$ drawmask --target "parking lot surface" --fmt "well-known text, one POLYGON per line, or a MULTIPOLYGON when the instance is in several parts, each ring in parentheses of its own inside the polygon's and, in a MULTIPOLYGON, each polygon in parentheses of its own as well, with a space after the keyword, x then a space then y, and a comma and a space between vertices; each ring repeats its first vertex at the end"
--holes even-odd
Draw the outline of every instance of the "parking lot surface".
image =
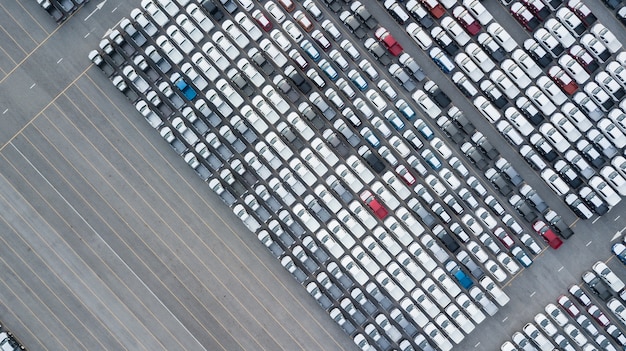
MULTIPOLYGON (((9 0, 0 7, 9 25, 3 27, 0 54, 7 56, 0 68, 1 155, 3 164, 0 173, 3 238, 2 319, 27 347, 47 349, 245 349, 355 349, 352 337, 369 329, 360 326, 348 336, 307 293, 263 246, 241 221, 222 202, 149 125, 119 91, 86 58, 103 34, 107 35, 138 3, 107 1, 87 4, 59 27, 35 4, 9 0)), ((495 350, 573 284, 581 284, 580 275, 598 260, 605 261, 622 279, 626 276, 623 265, 610 253, 610 244, 619 241, 626 225, 623 202, 612 208, 605 216, 579 221, 575 215, 513 148, 458 90, 452 82, 384 9, 381 2, 361 1, 414 59, 497 150, 575 231, 556 252, 542 243, 531 227, 461 151, 415 103, 410 87, 406 92, 372 56, 371 63, 392 85, 399 97, 407 101, 424 121, 505 208, 542 246, 531 267, 508 275, 501 284, 511 300, 455 346, 455 350, 495 350)), ((529 36, 501 4, 488 1, 484 4, 520 45, 529 36)), ((621 42, 626 42, 623 27, 602 3, 584 1, 621 42)), ((353 145, 349 138, 335 150, 343 161, 369 148, 359 135, 353 145)), ((330 10, 320 3, 325 16, 366 56, 367 51, 330 10)), ((379 218, 394 214, 383 200, 382 208, 369 204, 379 218)), ((314 275, 299 277, 305 286, 320 279, 323 268, 314 275)), ((379 134, 382 127, 373 119, 366 124, 379 134)), ((300 150, 307 144, 295 142, 293 148, 300 150)), ((422 90, 425 82, 414 82, 422 90)))

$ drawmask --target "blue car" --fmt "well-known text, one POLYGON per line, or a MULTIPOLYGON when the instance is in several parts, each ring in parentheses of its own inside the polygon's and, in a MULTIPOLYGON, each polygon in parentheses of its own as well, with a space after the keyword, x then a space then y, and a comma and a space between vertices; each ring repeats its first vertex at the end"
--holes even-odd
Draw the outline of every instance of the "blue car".
POLYGON ((177 88, 178 88, 189 101, 193 100, 197 95, 196 91, 183 79, 181 77, 176 83, 177 88))
POLYGON ((471 278, 460 269, 456 262, 450 260, 445 263, 446 270, 451 273, 463 288, 468 289, 473 286, 473 282, 471 278))
POLYGON ((438 65, 443 72, 447 74, 453 71, 455 67, 454 63, 452 61, 442 50, 437 47, 430 50, 430 56, 434 62, 438 65))
POLYGON ((355 70, 354 69, 349 72, 348 71, 348 76, 354 85, 361 91, 365 91, 368 87, 368 85, 364 78, 355 70))
POLYGON ((328 78, 332 81, 336 81, 338 78, 338 74, 334 67, 326 59, 322 59, 318 64, 319 66, 328 78))
POLYGON ((435 136, 434 133, 431 128, 427 125, 426 125, 422 119, 417 119, 414 124, 414 125, 420 134, 428 141, 432 140, 435 136))
POLYGON ((612 251, 620 261, 624 264, 626 264, 626 245, 625 245, 621 243, 617 243, 612 246, 612 251))
POLYGON ((399 116, 394 112, 390 110, 385 113, 385 117, 389 122, 396 130, 401 131, 404 129, 405 125, 399 116))
POLYGON ((315 62, 319 61, 321 56, 320 55, 319 51, 315 48, 311 42, 307 40, 303 40, 301 44, 301 48, 305 51, 310 58, 315 62))
POLYGON ((421 155, 430 166, 436 171, 440 170, 442 168, 442 164, 440 160, 435 156, 431 150, 427 149, 425 149, 422 153, 421 155))
POLYGON ((410 121, 415 118, 416 115, 413 109, 402 99, 401 99, 396 102, 396 107, 406 119, 410 121))
POLYGON ((367 127, 366 127, 361 130, 361 133, 364 138, 372 147, 377 148, 380 146, 380 141, 376 135, 367 127))

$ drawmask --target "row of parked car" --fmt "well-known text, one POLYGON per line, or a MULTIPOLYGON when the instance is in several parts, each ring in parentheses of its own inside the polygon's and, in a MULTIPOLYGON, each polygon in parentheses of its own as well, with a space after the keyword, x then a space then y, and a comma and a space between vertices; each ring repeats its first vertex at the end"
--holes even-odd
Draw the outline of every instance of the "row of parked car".
POLYGON ((64 21, 84 4, 90 1, 88 0, 37 0, 37 3, 45 10, 50 14, 57 23, 61 23, 64 21))
POLYGON ((566 351, 582 350, 587 351, 597 350, 610 351, 622 350, 626 345, 626 307, 624 303, 626 293, 624 282, 604 262, 598 261, 593 265, 592 269, 582 274, 583 285, 572 285, 568 290, 569 295, 561 295, 557 298, 556 303, 549 303, 545 308, 545 313, 541 312, 535 315, 533 322, 525 324, 521 332, 515 332, 512 336, 512 341, 507 341, 501 346, 501 351, 513 351, 517 350, 530 351, 536 350, 549 351, 556 349, 566 351))
MULTIPOLYGON (((151 34, 147 34, 152 28, 149 24, 155 25, 151 21, 159 18, 153 6, 157 4, 150 2, 144 2, 143 5, 146 11, 151 10, 151 14, 152 20, 149 20, 143 11, 133 11, 132 16, 136 22, 132 22, 128 20, 120 22, 121 30, 113 31, 107 41, 102 45, 102 51, 91 54, 91 58, 95 61, 102 67, 106 64, 112 67, 118 62, 121 67, 116 71, 118 74, 111 73, 111 77, 120 77, 121 81, 126 84, 126 89, 135 91, 137 95, 137 106, 142 112, 146 118, 153 122, 153 126, 159 128, 163 127, 160 132, 166 139, 172 143, 176 140, 182 145, 182 153, 188 163, 198 171, 198 164, 208 164, 204 167, 208 173, 204 174, 205 178, 209 181, 209 185, 219 193, 223 195, 226 189, 230 188, 232 193, 237 195, 242 194, 249 189, 252 190, 252 185, 259 185, 254 188, 254 194, 251 190, 242 198, 243 202, 237 202, 237 196, 232 196, 230 204, 232 205, 235 212, 254 230, 262 228, 272 228, 270 238, 274 243, 281 242, 285 245, 285 251, 291 252, 291 256, 282 256, 284 264, 288 265, 287 258, 291 258, 292 262, 297 262, 295 266, 304 271, 307 266, 318 260, 322 263, 327 262, 323 257, 324 249, 314 249, 317 245, 313 236, 309 236, 309 240, 304 240, 301 233, 305 232, 305 228, 312 231, 315 226, 315 217, 306 215, 310 211, 301 204, 285 205, 293 211, 285 210, 278 212, 278 218, 281 219, 282 225, 276 219, 270 220, 270 211, 261 209, 274 203, 270 198, 279 199, 275 202, 282 206, 281 202, 288 201, 291 197, 296 198, 300 198, 305 192, 298 193, 299 189, 307 192, 307 187, 302 185, 310 181, 315 181, 315 177, 311 178, 311 173, 307 173, 306 170, 309 166, 316 172, 322 172, 320 167, 326 167, 324 162, 331 162, 333 154, 323 140, 318 138, 310 142, 316 151, 308 150, 310 151, 303 150, 300 155, 305 159, 306 164, 299 158, 290 159, 289 168, 275 169, 281 178, 275 178, 265 182, 267 178, 263 177, 265 170, 281 166, 280 158, 284 158, 286 162, 291 157, 289 148, 279 143, 283 143, 276 133, 269 132, 270 128, 273 131, 272 125, 276 125, 275 121, 270 118, 277 112, 272 113, 274 108, 279 109, 280 104, 274 104, 275 106, 271 107, 262 103, 263 98, 257 95, 250 97, 254 105, 260 112, 263 117, 259 117, 253 108, 247 108, 243 106, 239 109, 244 116, 245 120, 241 118, 237 119, 232 114, 232 107, 228 110, 229 104, 234 104, 233 107, 237 106, 233 97, 226 98, 230 103, 212 103, 215 107, 214 113, 196 113, 196 110, 201 111, 206 111, 207 102, 202 102, 201 96, 206 89, 197 87, 201 83, 196 76, 191 76, 188 69, 182 74, 178 70, 178 64, 183 63, 184 58, 178 61, 178 57, 172 49, 183 50, 182 47, 176 48, 174 45, 170 46, 164 44, 167 38, 161 39, 155 39, 162 44, 158 46, 167 48, 162 56, 156 57, 159 52, 158 50, 149 49, 152 40, 150 37, 158 36, 158 29, 151 34), (257 137, 261 136, 265 137, 266 142, 262 143, 256 143, 256 147, 252 149, 251 142, 248 150, 254 150, 259 153, 250 153, 244 154, 245 161, 250 165, 249 172, 238 157, 232 158, 236 153, 247 150, 244 147, 250 142, 244 137, 247 135, 252 138, 251 134, 252 130, 257 137), (155 78, 148 78, 152 75, 150 70, 159 71, 164 74, 170 70, 175 71, 168 79, 160 81, 159 85, 164 83, 170 86, 170 89, 162 88, 151 90, 150 83, 156 83, 161 79, 155 78), (236 130, 225 124, 219 127, 219 133, 205 133, 203 129, 210 125, 218 129, 219 123, 211 122, 213 118, 222 116, 225 117, 231 117, 229 121, 236 130), (138 44, 138 41, 143 43, 139 47, 146 48, 142 51, 149 58, 143 61, 137 57, 144 57, 141 55, 124 58, 130 50, 127 46, 134 47, 138 44), (282 232, 277 228, 288 227, 287 231, 294 242, 282 242, 284 236, 278 234, 274 231, 282 232), (170 123, 165 123, 168 129, 161 125, 153 118, 153 114, 158 118, 164 115, 168 118, 164 119, 170 123), (214 167, 210 160, 213 156, 221 165, 228 164, 228 168, 220 167, 214 167), (230 137, 240 132, 243 138, 239 139, 239 143, 230 137), (234 190, 235 178, 240 185, 244 185, 244 189, 234 190), (157 108, 150 109, 150 105, 159 106, 168 106, 166 110, 157 108), (200 138, 198 134, 207 139, 207 143, 198 143, 200 138), (267 189, 273 189, 275 194, 267 194, 267 189), (258 174, 261 177, 246 177, 254 173, 258 174), (210 176, 219 172, 219 178, 210 176), (178 92, 171 87, 172 83, 175 85, 178 92), (252 128, 246 128, 246 120, 252 128), (305 259, 303 255, 316 258, 305 259), (299 246, 292 245, 297 240, 299 246), (208 152, 209 147, 206 146, 209 144, 212 152, 208 152), (172 59, 169 55, 173 55, 176 59, 172 59), (196 153, 203 156, 197 158, 196 153), (282 191, 287 188, 291 191, 282 191), (254 195, 258 193, 259 199, 254 195), (161 93, 166 97, 161 98, 161 93), (318 258, 315 253, 318 255, 323 258, 318 258), (265 123, 264 127, 259 124, 265 123), (217 144, 215 140, 221 141, 217 144), (144 104, 139 104, 142 100, 144 104), (320 163, 320 159, 325 161, 320 163), (168 92, 167 95, 163 91, 168 92), (197 123, 201 121, 204 123, 197 123)), ((357 251, 358 256, 347 255, 346 257, 355 260, 355 258, 365 260, 365 257, 373 257, 377 260, 384 258, 385 250, 392 252, 396 252, 397 243, 394 244, 393 236, 388 234, 385 230, 377 230, 375 236, 370 236, 370 240, 362 240, 367 246, 367 251, 363 251, 362 246, 358 247, 369 256, 364 256, 357 251), (381 254, 369 254, 375 252, 381 254)), ((354 233, 357 223, 351 215, 346 212, 346 216, 342 217, 346 224, 340 224, 336 221, 337 225, 328 228, 335 228, 334 234, 339 229, 343 229, 344 237, 340 236, 329 236, 329 238, 339 243, 337 247, 331 246, 333 252, 345 245, 349 248, 353 248, 351 245, 347 245, 344 241, 350 242, 351 234, 344 234, 349 232, 342 228, 350 223, 349 233, 354 233)), ((317 274, 316 276, 317 280, 313 280, 313 275, 307 276, 307 286, 312 293, 318 284, 323 284, 321 288, 324 296, 330 291, 335 291, 330 287, 336 274, 338 274, 335 270, 331 270, 324 274, 328 277, 333 274, 331 278, 323 279, 325 275, 317 274)), ((298 114, 287 114, 293 117, 289 121, 294 127, 298 126, 302 132, 298 133, 305 137, 311 133, 315 135, 312 129, 307 129, 306 123, 298 124, 298 114)), ((484 285, 502 301, 500 292, 495 284, 490 283, 490 278, 485 277, 482 281, 484 285)), ((205 17, 200 16, 198 12, 198 7, 185 8, 195 21, 199 18, 204 25, 208 27, 208 22, 204 21, 205 17)), ((427 260, 428 254, 419 247, 417 241, 413 247, 413 255, 417 252, 424 252, 420 255, 426 264, 432 265, 435 261, 431 259, 427 260)), ((445 255, 445 251, 435 242, 433 238, 424 237, 424 242, 430 245, 431 250, 439 249, 445 255)), ((411 221, 412 216, 407 212, 402 221, 406 220, 411 223, 410 230, 417 230, 419 223, 415 220, 411 221)), ((441 267, 437 277, 442 278, 447 287, 452 281, 448 274, 440 274, 444 272, 441 267)), ((401 225, 398 225, 398 220, 392 221, 391 216, 387 222, 396 232, 400 233, 401 225)), ((403 269, 391 269, 394 267, 388 267, 386 272, 392 272, 394 279, 401 279, 394 277, 402 276, 403 269)), ((385 284, 385 290, 398 291, 403 290, 391 289, 391 284, 400 284, 388 279, 381 284, 385 284)), ((356 214, 360 213, 363 218, 367 212, 362 207, 356 206, 359 203, 353 203, 356 214)), ((370 334, 377 330, 385 331, 383 330, 369 327, 366 334, 369 338, 369 342, 375 343, 370 334)), ((430 286, 428 292, 434 294, 441 291, 434 282, 430 286)), ((169 27, 166 33, 172 38, 176 36, 176 28, 169 27)), ((327 203, 333 204, 332 198, 325 194, 330 194, 320 190, 320 196, 326 196, 327 203)), ((402 284, 410 284, 409 281, 415 283, 415 278, 410 278, 402 280, 402 284)), ((210 96, 214 98, 210 101, 214 101, 216 94, 211 94, 210 90, 205 93, 208 99, 210 96)), ((210 72, 210 68, 202 70, 203 74, 198 77, 206 76, 210 72)), ((159 4, 164 10, 172 7, 170 2, 165 5, 159 4)), ((378 289, 375 283, 372 282, 369 294, 374 292, 373 288, 378 289)), ((216 88, 223 85, 227 82, 215 82, 216 88)), ((462 270, 457 267, 457 277, 461 277, 462 270)), ((258 232, 261 238, 267 245, 266 237, 261 236, 262 232, 258 232)), ((314 205, 308 200, 305 200, 308 208, 314 205)), ((386 273, 377 274, 378 279, 382 279, 386 273)), ((265 94, 265 98, 271 96, 269 89, 265 94)), ((447 265, 449 269, 454 270, 454 265, 447 265)), ((364 201, 368 201, 368 198, 363 193, 364 201)), ((481 291, 474 289, 476 296, 481 291)), ((367 268, 373 269, 371 264, 367 264, 367 268)), ((360 219, 366 223, 371 223, 365 219, 360 219)), ((376 294, 382 299, 385 295, 376 294)), ((314 216, 319 216, 320 212, 316 212, 314 216)), ((376 223, 376 221, 370 214, 370 218, 376 223)), ((438 253, 439 257, 443 255, 437 251, 432 251, 438 253)), ((488 300, 480 299, 486 304, 488 300)), ((183 18, 178 21, 184 24, 183 18)), ((407 265, 411 261, 404 260, 407 265)), ((346 267, 346 275, 350 274, 346 267)), ((249 66, 241 65, 244 69, 249 66)), ((410 237, 404 236, 405 241, 410 237)), ((318 271, 318 269, 313 269, 312 272, 318 271)), ((168 15, 173 17, 176 13, 168 15)), ((354 325, 360 325, 356 321, 354 325)), ((444 319, 440 318, 437 320, 441 321, 444 319)), ((372 317, 376 321, 382 318, 377 319, 372 317)), ((258 73, 262 77, 263 73, 258 73)), ((341 186, 341 181, 337 183, 341 186)), ((355 242, 357 238, 352 238, 355 242)), ((357 268, 355 264, 353 270, 357 268)), ((451 305, 449 310, 453 310, 451 305)), ((376 189, 385 189, 380 187, 376 189)), ((382 212, 373 212, 379 214, 382 212)), ((361 276, 355 273, 357 277, 361 276)), ((384 328, 379 325, 378 328, 384 328)), ((372 200, 367 203, 371 204, 372 200)), ((175 45, 181 45, 174 39, 178 43, 175 45)))
MULTIPOLYGON (((453 74, 453 80, 464 94, 474 99, 474 104, 535 169, 541 171, 542 177, 557 194, 561 195, 576 214, 582 218, 590 218, 593 211, 601 215, 620 200, 618 193, 623 176, 619 170, 623 167, 621 155, 608 166, 601 152, 607 143, 612 157, 617 146, 623 147, 623 130, 619 127, 623 110, 616 108, 600 121, 597 129, 592 128, 592 122, 584 115, 589 113, 585 108, 595 103, 581 92, 575 94, 574 103, 567 101, 566 92, 574 93, 569 75, 574 70, 586 80, 590 78, 584 69, 598 69, 598 65, 587 51, 579 45, 572 45, 570 52, 559 59, 560 66, 553 66, 548 69, 548 76, 542 75, 542 68, 547 68, 554 58, 564 51, 562 44, 545 29, 537 31, 534 36, 540 40, 530 39, 524 43, 525 51, 520 49, 507 32, 480 8, 472 10, 468 3, 465 11, 474 13, 476 19, 459 20, 464 26, 465 31, 440 31, 436 25, 431 32, 436 41, 447 54, 456 55, 454 62, 448 59, 449 65, 442 65, 443 71, 450 72, 457 64, 461 70, 453 74), (568 138, 575 139, 576 148, 570 147, 568 138), (469 43, 472 32, 478 43, 469 43), (484 95, 480 97, 474 83, 479 86, 484 95), (485 26, 487 33, 479 33, 481 24, 485 26), (560 96, 554 103, 548 96, 560 96), (531 79, 536 79, 537 86, 531 86, 531 79), (515 106, 508 106, 512 99, 516 100, 515 106), (590 186, 580 187, 587 179, 590 186), (525 88, 527 96, 519 96, 525 88), (593 166, 601 172, 597 177, 593 166), (566 159, 558 157, 561 150, 566 159), (557 104, 562 107, 555 114, 557 104), (578 61, 586 62, 584 68, 578 61), (539 134, 532 126, 538 126, 539 134), (551 169, 545 161, 554 165, 551 169), (465 50, 458 52, 463 45, 465 50)), ((584 33, 586 25, 592 27, 583 44, 588 48, 597 47, 603 43, 615 50, 621 46, 604 26, 595 23, 595 17, 580 0, 573 0, 555 12, 558 19, 550 18, 546 23, 554 33, 584 33)), ((623 96, 621 56, 617 55, 606 71, 596 77, 598 89, 610 84, 616 96, 623 96)), ((522 7, 538 19, 544 20, 555 10, 548 7, 561 4, 549 4, 538 1, 511 4, 511 9, 518 10, 522 7)), ((412 22, 408 31, 423 49, 428 49, 433 42, 425 30, 433 26, 431 21, 425 21, 427 27, 420 28, 412 22)), ((453 26, 450 18, 446 28, 453 26)), ((596 51, 610 53, 609 49, 596 51)), ((407 3, 407 7, 416 5, 407 3)), ((462 10, 455 10, 460 15, 462 10)))

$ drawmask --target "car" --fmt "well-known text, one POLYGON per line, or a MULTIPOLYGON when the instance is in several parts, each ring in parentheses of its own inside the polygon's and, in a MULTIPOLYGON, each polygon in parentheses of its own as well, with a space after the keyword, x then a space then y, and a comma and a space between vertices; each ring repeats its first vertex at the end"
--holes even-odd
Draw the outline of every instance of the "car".
POLYGON ((566 316, 555 304, 551 303, 550 303, 546 305, 544 309, 546 313, 557 325, 561 327, 565 326, 568 322, 568 318, 566 316))
POLYGON ((527 30, 531 32, 537 29, 540 24, 540 20, 536 17, 533 14, 526 6, 521 3, 517 1, 511 4, 510 11, 514 18, 527 30))
POLYGON ((572 95, 578 90, 578 86, 574 80, 561 68, 557 66, 553 66, 548 70, 548 74, 559 87, 565 94, 572 95))
POLYGON ((505 59, 500 66, 502 70, 520 89, 524 89, 528 87, 531 83, 531 79, 521 68, 517 63, 511 59, 505 59))
POLYGON ((556 17, 574 36, 578 37, 586 31, 586 27, 577 15, 568 8, 564 7, 559 9, 556 13, 556 17))
POLYGON ((428 13, 422 4, 416 0, 410 0, 406 2, 405 6, 410 15, 416 20, 419 25, 425 29, 429 29, 434 23, 433 19, 428 13))
POLYGON ((352 82, 360 91, 364 91, 368 89, 368 84, 367 82, 357 70, 353 69, 349 71, 347 75, 348 77, 352 82))
POLYGON ((590 28, 590 32, 599 40, 603 43, 612 54, 616 53, 622 49, 622 45, 613 33, 601 23, 596 23, 590 28))
POLYGON ((497 286, 493 280, 489 277, 485 275, 478 283, 486 290, 488 294, 492 296, 495 301, 501 306, 505 306, 510 300, 510 298, 504 292, 501 288, 497 286))
POLYGON ((502 116, 496 107, 483 96, 477 96, 474 100, 474 106, 482 113, 485 118, 492 123, 496 123, 502 116))
POLYGON ((618 344, 622 346, 626 346, 626 336, 620 331, 618 327, 612 324, 611 323, 605 330, 609 336, 615 340, 618 344))
POLYGON ((614 78, 606 72, 602 71, 597 74, 594 79, 611 97, 614 101, 620 101, 626 94, 623 86, 614 78))
POLYGON ((368 205, 377 218, 381 220, 385 219, 389 213, 383 204, 377 199, 374 196, 368 189, 360 195, 361 200, 368 205))
POLYGON ((511 253, 515 258, 523 267, 527 268, 531 265, 533 261, 523 249, 518 246, 515 246, 511 248, 511 253))
MULTIPOLYGON (((497 223, 496 221, 487 210, 481 207, 479 207, 475 212, 476 217, 479 218, 488 229, 492 229, 496 227, 497 223)), ((513 243, 511 242, 513 241, 509 242, 507 239, 507 243, 513 243)))
POLYGON ((577 306, 566 296, 564 295, 560 295, 557 299, 557 303, 574 319, 581 313, 577 306))
MULTIPOLYGON (((572 166, 563 160, 558 160, 555 164, 555 168, 554 168, 573 189, 579 189, 583 182, 577 174, 572 166)), ((576 202, 576 196, 568 201, 572 202, 576 202)), ((568 202, 567 198, 565 202, 568 202)))
POLYGON ((535 255, 536 255, 541 252, 541 248, 536 242, 528 233, 524 234, 520 237, 520 241, 535 255))
POLYGON ((598 20, 588 7, 580 0, 569 0, 567 3, 567 7, 575 13, 579 17, 586 27, 589 27, 598 20))
POLYGON ((447 94, 446 94, 432 81, 427 81, 424 85, 425 90, 440 107, 445 108, 450 105, 451 101, 447 94))
POLYGON ((526 95, 541 112, 542 114, 547 116, 552 114, 556 111, 557 107, 545 93, 535 85, 529 87, 526 91, 526 95))
POLYGON ((497 109, 503 109, 509 102, 502 93, 499 88, 497 88, 495 84, 488 79, 484 79, 480 84, 480 89, 486 94, 489 99, 494 105, 497 109))
POLYGON ((574 193, 569 193, 565 198, 566 203, 578 217, 583 219, 587 219, 592 218, 593 214, 590 208, 574 193))
POLYGON ((564 48, 568 48, 572 46, 576 42, 576 38, 570 33, 568 29, 555 18, 550 18, 544 23, 544 27, 561 43, 564 48))
POLYGON ((423 333, 427 335, 436 345, 440 350, 450 351, 453 347, 452 343, 449 340, 431 321, 423 329, 423 333))
POLYGON ((593 271, 615 292, 620 292, 626 286, 622 280, 602 261, 597 261, 592 267, 593 271))
POLYGON ((523 69, 530 78, 536 78, 543 73, 540 67, 530 55, 525 52, 521 49, 515 49, 511 55, 512 59, 523 69))
POLYGON ((493 261, 493 260, 490 259, 485 262, 485 267, 490 274, 492 275, 495 280, 499 282, 503 282, 506 278, 507 276, 505 272, 500 268, 498 264, 493 261))
POLYGON ((622 243, 616 243, 612 246, 611 250, 616 257, 624 264, 626 264, 626 246, 622 243))
POLYGON ((520 93, 520 91, 510 78, 502 71, 498 69, 494 69, 491 73, 489 77, 491 81, 495 83, 508 99, 514 99, 518 97, 520 93))
POLYGON ((436 26, 430 32, 433 39, 447 54, 451 55, 455 55, 459 51, 459 47, 447 33, 442 27, 436 26))
POLYGON ((459 46, 465 46, 469 42, 471 38, 455 19, 449 16, 441 18, 441 25, 444 29, 455 41, 459 46))
POLYGON ((481 27, 479 23, 467 9, 461 6, 458 6, 453 9, 452 13, 453 15, 463 27, 470 35, 477 35, 481 29, 481 27))
POLYGON ((420 0, 420 1, 424 7, 428 10, 433 18, 438 19, 442 17, 445 13, 445 8, 436 0, 420 0))
POLYGON ((472 81, 477 82, 481 80, 484 76, 484 74, 477 65, 466 53, 460 53, 455 56, 455 62, 461 69, 472 81))
POLYGON ((620 194, 620 196, 624 196, 626 193, 626 189, 623 188, 626 186, 626 179, 620 174, 611 166, 604 166, 600 171, 600 175, 614 188, 616 192, 620 194))
POLYGON ((621 199, 617 192, 606 183, 603 179, 598 176, 593 176, 589 182, 589 186, 595 190, 606 202, 609 207, 613 207, 619 203, 621 199))
POLYGON ((493 38, 506 52, 511 53, 515 49, 517 45, 515 41, 505 29, 497 22, 493 22, 487 27, 487 31, 493 38))
POLYGON ((623 305, 624 304, 614 297, 607 302, 607 306, 610 311, 617 317, 622 324, 626 324, 626 307, 623 305))
POLYGON ((596 305, 593 304, 588 307, 587 308, 587 312, 595 319, 598 324, 604 328, 608 327, 610 325, 610 321, 606 316, 596 305))
POLYGON ((546 223, 540 220, 533 223, 533 229, 547 242, 549 246, 556 250, 563 244, 562 240, 558 237, 546 223))
POLYGON ((447 74, 452 72, 455 68, 454 63, 450 59, 439 47, 434 47, 429 51, 429 55, 431 58, 443 72, 447 74))
POLYGON ((391 34, 388 30, 383 27, 379 27, 375 32, 375 37, 382 43, 392 56, 399 56, 403 51, 402 47, 391 34))
POLYGON ((611 53, 604 43, 598 39, 591 33, 587 33, 580 37, 580 42, 587 50, 592 55, 599 61, 603 63, 607 61, 610 57, 611 53))
POLYGON ((460 91, 467 97, 471 98, 478 94, 478 90, 474 86, 470 80, 461 72, 455 72, 452 76, 452 80, 460 91))
POLYGON ((535 324, 541 328, 544 333, 549 337, 553 337, 558 331, 555 325, 542 313, 537 313, 539 314, 535 315, 534 320, 535 324))
POLYGON ((544 28, 539 28, 534 32, 533 36, 544 48, 554 59, 558 57, 565 51, 563 44, 555 37, 553 33, 550 32, 544 28))
POLYGON ((598 70, 600 66, 596 59, 594 59, 590 53, 586 49, 581 46, 576 44, 569 48, 568 55, 574 58, 584 69, 589 74, 593 73, 598 70))
POLYGON ((563 153, 570 148, 570 144, 561 133, 556 129, 552 123, 548 122, 542 124, 539 129, 541 133, 553 146, 556 150, 563 153))

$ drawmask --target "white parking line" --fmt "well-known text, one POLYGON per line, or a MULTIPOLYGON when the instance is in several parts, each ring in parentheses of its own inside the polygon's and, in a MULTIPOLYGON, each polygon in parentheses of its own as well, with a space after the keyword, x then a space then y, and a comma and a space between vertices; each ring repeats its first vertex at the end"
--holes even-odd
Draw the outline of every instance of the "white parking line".
POLYGON ((564 270, 564 266, 561 266, 558 270, 559 273, 563 268, 564 270))
POLYGON ((117 6, 110 12, 113 13, 118 9, 118 6, 117 6))
POLYGON ((7 113, 9 109, 8 108, 4 110, 3 113, 4 114, 6 114, 7 113))
POLYGON ((505 317, 502 321, 503 324, 509 317, 507 317, 509 316, 505 317))
POLYGON ((533 291, 530 295, 530 297, 533 297, 536 293, 536 291, 533 291))
POLYGON ((33 83, 30 87, 29 89, 31 89, 36 86, 36 83, 33 83))
POLYGON ((598 217, 592 221, 592 224, 595 224, 596 221, 600 219, 600 217, 598 217))
POLYGON ((616 221, 620 218, 620 215, 619 215, 613 220, 616 221))
POLYGON ((89 32, 83 37, 86 38, 90 35, 90 32, 89 32))
POLYGON ((592 242, 593 241, 589 241, 586 245, 587 246, 589 246, 592 242))
POLYGON ((59 64, 63 59, 64 58, 61 58, 55 63, 59 64))
POLYGON ((482 343, 480 342, 479 342, 475 344, 474 347, 476 348, 482 343))

